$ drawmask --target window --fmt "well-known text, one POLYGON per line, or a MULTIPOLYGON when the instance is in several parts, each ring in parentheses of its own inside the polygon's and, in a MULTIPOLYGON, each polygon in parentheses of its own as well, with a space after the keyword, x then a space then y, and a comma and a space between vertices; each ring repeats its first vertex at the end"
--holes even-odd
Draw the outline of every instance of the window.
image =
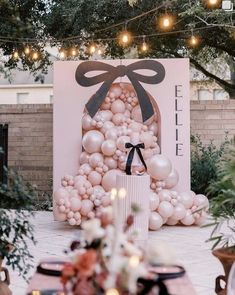
POLYGON ((228 95, 229 94, 222 89, 214 89, 213 94, 213 98, 216 100, 222 100, 229 99, 228 95))
POLYGON ((28 103, 28 99, 29 93, 17 93, 17 103, 19 104, 23 104, 28 103))
POLYGON ((210 90, 206 89, 199 89, 198 92, 198 99, 201 100, 212 100, 213 98, 213 94, 210 90))

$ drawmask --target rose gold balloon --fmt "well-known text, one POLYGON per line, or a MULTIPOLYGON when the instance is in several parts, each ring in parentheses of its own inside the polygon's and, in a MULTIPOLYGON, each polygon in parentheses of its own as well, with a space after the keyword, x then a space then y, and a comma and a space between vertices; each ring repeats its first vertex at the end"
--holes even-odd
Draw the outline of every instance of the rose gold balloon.
POLYGON ((105 165, 110 169, 116 169, 117 167, 117 161, 115 160, 111 157, 106 157, 104 161, 105 165))
POLYGON ((182 192, 180 193, 179 193, 178 197, 178 201, 182 204, 183 204, 186 209, 188 209, 192 207, 193 205, 194 200, 192 196, 189 192, 182 192))
POLYGON ((112 128, 108 130, 107 130, 105 134, 105 138, 108 139, 110 139, 116 141, 118 136, 117 128, 112 128))
POLYGON ((76 220, 74 218, 70 218, 68 221, 71 226, 77 225, 76 224, 76 220))
POLYGON ((115 153, 116 149, 116 145, 115 141, 109 139, 107 140, 106 140, 102 143, 101 148, 102 151, 104 155, 108 156, 112 156, 115 153))
POLYGON ((186 215, 186 211, 187 212, 185 207, 181 204, 179 204, 174 207, 174 212, 172 216, 171 217, 172 219, 179 220, 183 219, 186 215))
POLYGON ((122 174, 121 170, 117 169, 112 169, 105 173, 105 175, 103 177, 102 181, 102 185, 105 191, 111 191, 112 188, 116 187, 116 176, 122 174))
POLYGON ((136 144, 140 143, 140 134, 137 132, 132 132, 130 135, 130 139, 131 143, 135 145, 136 144))
POLYGON ((114 114, 112 118, 112 122, 116 125, 120 125, 125 121, 125 117, 124 114, 120 113, 115 113, 117 114, 114 114))
POLYGON ((199 208, 207 210, 209 209, 209 202, 206 196, 202 195, 203 194, 199 194, 194 197, 194 200, 193 204, 199 208))
POLYGON ((163 224, 163 220, 161 216, 156 212, 152 212, 150 213, 149 222, 149 229, 151 230, 155 230, 153 231, 160 229, 163 224))
POLYGON ((159 198, 157 194, 153 192, 151 192, 150 195, 150 210, 153 211, 154 211, 158 208, 159 204, 159 198))
POLYGON ((142 124, 141 124, 137 122, 133 122, 129 124, 129 128, 134 132, 136 132, 140 133, 142 128, 142 124))
POLYGON ((111 106, 111 111, 114 113, 112 114, 123 113, 125 112, 125 105, 123 101, 119 99, 118 99, 114 101, 111 106))
POLYGON ((172 218, 168 218, 166 222, 166 224, 172 226, 177 224, 178 222, 179 221, 172 218))
POLYGON ((86 200, 82 200, 81 209, 80 211, 81 215, 86 216, 87 216, 87 215, 91 210, 92 212, 93 206, 94 208, 93 202, 88 199, 84 199, 86 200))
POLYGON ((160 202, 164 201, 168 201, 168 203, 171 199, 171 192, 168 190, 162 189, 158 194, 158 195, 160 202))
POLYGON ((143 158, 146 160, 146 159, 150 159, 153 155, 153 153, 152 149, 146 149, 142 151, 143 158))
POLYGON ((87 163, 84 164, 79 167, 83 170, 86 175, 88 175, 91 171, 92 170, 91 166, 87 163))
POLYGON ((177 184, 179 180, 179 176, 178 172, 174 169, 172 169, 172 170, 168 176, 165 180, 165 188, 170 189, 177 185, 177 184))
POLYGON ((153 136, 148 132, 144 132, 140 134, 140 142, 143 142, 145 146, 146 149, 150 148, 153 142, 153 136))
POLYGON ((149 160, 148 165, 148 172, 152 178, 156 179, 157 180, 162 180, 166 179, 169 175, 172 169, 172 166, 170 160, 166 157, 162 155, 155 155, 149 160))
POLYGON ((171 217, 174 211, 174 208, 171 203, 166 201, 162 201, 159 205, 158 209, 158 213, 163 217, 169 218, 170 217, 171 217))
POLYGON ((84 152, 83 151, 80 155, 80 164, 88 163, 89 159, 89 157, 90 157, 88 153, 84 152))
POLYGON ((107 122, 104 122, 102 129, 101 127, 101 131, 104 135, 107 131, 107 130, 111 130, 110 129, 115 127, 114 123, 110 121, 105 121, 107 122))
POLYGON ((54 200, 55 198, 56 203, 60 201, 60 199, 62 199, 67 200, 69 197, 69 192, 67 190, 63 188, 59 188, 56 192, 55 190, 54 196, 54 200))
POLYGON ((86 152, 91 153, 100 152, 102 143, 104 141, 104 137, 102 133, 96 130, 91 130, 87 132, 83 135, 82 144, 86 152))
POLYGON ((71 210, 76 211, 80 210, 81 206, 81 200, 78 198, 73 197, 73 198, 70 199, 71 207, 70 205, 71 209, 71 210))
POLYGON ((188 209, 185 216, 182 220, 180 220, 182 224, 187 225, 187 226, 192 225, 195 221, 195 220, 190 209, 188 209))
POLYGON ((115 98, 116 98, 120 97, 122 93, 122 89, 118 84, 114 84, 111 88, 110 91, 112 91, 112 93, 113 93, 115 98))
POLYGON ((106 121, 110 121, 112 119, 113 113, 109 110, 103 110, 99 112, 101 119, 103 119, 104 123, 106 121))
POLYGON ((122 151, 127 151, 126 147, 125 146, 126 143, 129 142, 130 142, 130 137, 128 136, 122 136, 118 138, 116 144, 117 142, 117 148, 122 151))
POLYGON ((99 173, 95 171, 91 171, 89 175, 88 174, 88 179, 93 186, 95 185, 99 185, 101 182, 102 178, 100 174, 99 173))
POLYGON ((101 202, 104 207, 106 207, 110 205, 111 204, 111 200, 109 196, 105 195, 101 197, 101 202))
POLYGON ((92 118, 87 114, 85 114, 82 119, 82 128, 87 131, 91 129, 92 129, 92 118))
POLYGON ((89 163, 92 168, 94 168, 98 166, 98 163, 103 163, 103 155, 100 153, 93 153, 89 158, 89 163))
POLYGON ((155 136, 158 134, 158 124, 155 122, 154 122, 150 124, 149 127, 149 131, 152 131, 155 136))
POLYGON ((131 117, 134 121, 142 123, 143 122, 141 110, 140 106, 139 105, 135 107, 134 107, 131 113, 131 117))

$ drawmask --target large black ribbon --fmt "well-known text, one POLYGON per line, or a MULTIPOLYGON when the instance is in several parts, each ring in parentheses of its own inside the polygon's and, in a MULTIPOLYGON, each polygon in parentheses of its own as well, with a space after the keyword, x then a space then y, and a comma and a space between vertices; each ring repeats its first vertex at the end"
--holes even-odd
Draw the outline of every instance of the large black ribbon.
POLYGON ((165 69, 163 65, 157 61, 153 60, 141 60, 126 66, 124 65, 119 65, 116 67, 109 64, 97 61, 90 61, 82 62, 77 68, 75 75, 76 81, 82 86, 89 87, 97 84, 103 82, 103 83, 96 93, 91 98, 86 105, 86 108, 91 117, 95 115, 105 98, 112 84, 116 78, 121 77, 127 76, 131 82, 136 92, 140 106, 142 114, 143 122, 150 118, 154 113, 153 107, 147 93, 143 87, 140 83, 141 82, 149 84, 157 84, 163 81, 165 77, 165 69), (151 70, 157 73, 152 76, 145 76, 141 74, 134 72, 137 70, 151 70), (86 74, 92 71, 104 71, 106 72, 92 77, 87 77, 86 74))
POLYGON ((129 152, 127 160, 126 165, 125 171, 127 175, 131 175, 131 167, 135 151, 136 150, 140 159, 144 166, 147 171, 147 167, 146 164, 144 160, 140 149, 144 149, 145 147, 144 143, 140 143, 136 145, 134 145, 130 143, 125 143, 125 147, 127 148, 131 148, 130 152, 129 152))

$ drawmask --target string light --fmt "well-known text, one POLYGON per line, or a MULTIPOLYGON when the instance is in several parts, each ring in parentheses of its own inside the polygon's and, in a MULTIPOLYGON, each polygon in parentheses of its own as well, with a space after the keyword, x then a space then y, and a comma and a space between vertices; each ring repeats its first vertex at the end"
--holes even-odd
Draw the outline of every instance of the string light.
POLYGON ((101 49, 99 48, 97 52, 99 54, 97 55, 102 55, 102 53, 103 53, 101 49))
POLYGON ((108 289, 105 293, 105 295, 119 295, 119 294, 118 290, 114 288, 112 288, 108 289))
POLYGON ((32 58, 33 60, 37 60, 39 58, 39 54, 37 52, 33 52, 32 58))
POLYGON ((219 7, 220 3, 221 5, 221 0, 207 0, 206 5, 207 3, 207 6, 211 8, 215 8, 219 7))
POLYGON ((118 192, 118 196, 120 199, 124 199, 126 196, 126 189, 124 188, 120 188, 118 192))
POLYGON ((30 50, 29 46, 26 46, 24 50, 24 52, 27 56, 28 55, 30 54, 30 50))
POLYGON ((164 15, 162 15, 159 20, 159 24, 160 28, 164 30, 168 30, 171 29, 174 23, 174 19, 172 15, 166 14, 164 15))
POLYGON ((146 43, 145 36, 143 36, 143 42, 141 48, 142 53, 146 53, 147 52, 149 48, 148 49, 148 44, 146 43))
POLYGON ((66 57, 66 53, 64 49, 62 47, 59 51, 59 56, 62 60, 63 59, 66 57))
POLYGON ((13 59, 17 60, 18 58, 19 60, 19 54, 17 50, 15 51, 14 51, 12 55, 13 59))
POLYGON ((96 49, 96 45, 94 44, 95 43, 91 44, 89 48, 89 52, 91 55, 95 53, 96 49))
POLYGON ((189 44, 193 47, 197 46, 199 42, 199 40, 196 36, 192 35, 189 40, 189 44))
POLYGON ((130 32, 126 30, 124 31, 123 31, 119 34, 118 38, 119 42, 120 45, 125 46, 129 45, 132 41, 132 36, 130 32))
POLYGON ((74 47, 73 46, 71 50, 71 54, 74 58, 77 54, 78 53, 76 48, 74 47))
POLYGON ((133 268, 135 268, 139 265, 140 261, 140 258, 136 255, 134 255, 130 257, 129 262, 129 266, 133 268))

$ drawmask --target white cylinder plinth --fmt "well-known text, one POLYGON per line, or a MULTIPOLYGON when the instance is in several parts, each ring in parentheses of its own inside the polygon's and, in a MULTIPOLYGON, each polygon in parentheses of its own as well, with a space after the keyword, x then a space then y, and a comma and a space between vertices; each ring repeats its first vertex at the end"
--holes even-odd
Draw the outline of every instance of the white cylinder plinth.
POLYGON ((150 207, 150 198, 149 200, 150 192, 150 176, 146 174, 141 176, 131 175, 117 175, 116 182, 117 189, 125 188, 127 193, 125 198, 120 200, 120 217, 123 223, 124 223, 128 215, 132 213, 131 208, 132 204, 136 204, 140 208, 140 212, 134 217, 134 223, 131 228, 131 232, 139 232, 135 239, 140 242, 148 240, 148 231, 150 207))

